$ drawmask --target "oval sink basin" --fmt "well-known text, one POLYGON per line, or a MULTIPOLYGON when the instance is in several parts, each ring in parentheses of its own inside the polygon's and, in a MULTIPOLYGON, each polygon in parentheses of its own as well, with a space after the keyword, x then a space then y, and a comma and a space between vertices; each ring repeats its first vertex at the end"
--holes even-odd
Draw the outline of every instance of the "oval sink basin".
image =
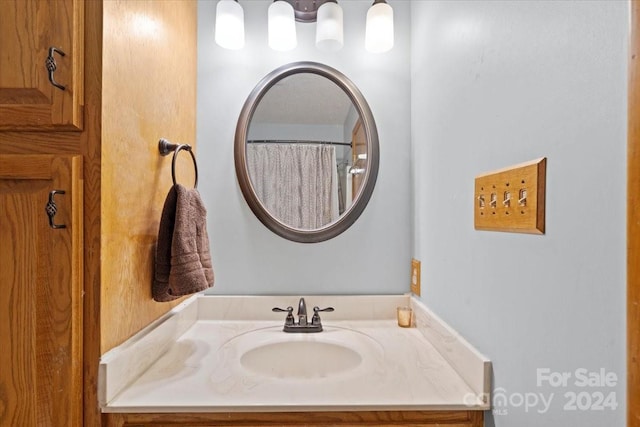
POLYGON ((285 341, 265 345, 249 350, 240 357, 240 364, 244 368, 261 375, 277 378, 322 378, 342 373, 357 368, 362 362, 362 357, 354 350, 337 344, 320 341, 285 341))
POLYGON ((220 363, 228 366, 228 371, 256 379, 260 377, 281 380, 336 380, 353 375, 363 375, 375 369, 384 357, 383 347, 376 340, 361 332, 345 328, 327 327, 321 333, 284 333, 281 326, 253 330, 236 336, 220 346, 220 363))

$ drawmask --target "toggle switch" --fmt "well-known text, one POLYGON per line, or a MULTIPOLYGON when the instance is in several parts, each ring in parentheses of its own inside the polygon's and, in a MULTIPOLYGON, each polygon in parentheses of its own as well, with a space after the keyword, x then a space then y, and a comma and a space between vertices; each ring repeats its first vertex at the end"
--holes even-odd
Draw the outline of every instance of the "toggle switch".
POLYGON ((527 190, 525 189, 521 189, 519 192, 519 198, 518 200, 519 206, 523 207, 526 206, 527 194, 527 190))
POLYGON ((508 207, 510 207, 511 194, 509 191, 505 191, 504 194, 503 202, 503 206, 508 207))

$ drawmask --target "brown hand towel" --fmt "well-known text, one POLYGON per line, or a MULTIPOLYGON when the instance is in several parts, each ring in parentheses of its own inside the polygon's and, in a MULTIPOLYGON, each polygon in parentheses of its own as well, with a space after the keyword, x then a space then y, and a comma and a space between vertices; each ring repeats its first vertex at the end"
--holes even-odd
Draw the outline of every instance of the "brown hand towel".
POLYGON ((213 286, 214 278, 210 252, 208 235, 206 229, 206 210, 197 189, 188 189, 177 183, 171 189, 168 194, 164 205, 160 223, 158 241, 156 249, 156 265, 154 282, 152 288, 153 299, 160 302, 170 301, 181 296, 201 291, 213 286))

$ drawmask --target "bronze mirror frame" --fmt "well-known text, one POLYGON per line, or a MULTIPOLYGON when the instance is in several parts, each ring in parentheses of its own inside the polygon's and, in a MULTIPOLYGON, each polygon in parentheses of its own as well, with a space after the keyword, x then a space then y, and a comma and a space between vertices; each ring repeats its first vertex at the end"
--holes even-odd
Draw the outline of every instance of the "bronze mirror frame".
POLYGON ((378 134, 373 115, 362 93, 346 76, 334 68, 315 62, 304 61, 287 64, 276 69, 264 77, 252 91, 245 102, 240 114, 235 132, 234 154, 236 174, 240 188, 248 205, 258 219, 269 229, 283 238, 300 243, 313 243, 325 241, 339 235, 351 226, 363 212, 370 199, 375 186, 379 167, 379 147, 378 134), (246 141, 251 120, 258 105, 269 89, 282 79, 299 73, 312 73, 327 78, 343 90, 352 102, 362 122, 367 142, 367 165, 362 186, 349 208, 336 220, 321 228, 309 230, 291 227, 271 215, 257 196, 250 179, 247 163, 246 141))

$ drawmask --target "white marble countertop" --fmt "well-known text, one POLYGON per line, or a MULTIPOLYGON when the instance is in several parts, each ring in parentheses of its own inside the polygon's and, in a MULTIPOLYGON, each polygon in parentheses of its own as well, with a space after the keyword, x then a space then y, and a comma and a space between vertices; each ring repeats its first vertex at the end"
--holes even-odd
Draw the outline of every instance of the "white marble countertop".
MULTIPOLYGON (((490 363, 445 325, 423 306, 406 296, 374 297, 374 303, 358 301, 358 307, 365 307, 362 314, 345 308, 355 301, 333 302, 337 312, 323 314, 324 331, 317 334, 285 334, 282 330, 284 315, 269 312, 271 307, 278 304, 278 297, 258 297, 257 304, 265 314, 266 320, 255 320, 256 313, 245 306, 246 301, 217 297, 201 296, 185 304, 166 319, 102 358, 100 395, 103 412, 214 412, 247 411, 273 412, 282 411, 395 410, 488 410, 488 382, 490 363), (344 339, 344 333, 354 348, 367 348, 360 368, 325 377, 301 378, 275 378, 248 371, 240 366, 241 346, 233 344, 239 337, 245 337, 246 346, 255 341, 291 340, 306 341, 344 339), (395 306, 403 302, 414 307, 416 327, 399 328, 395 319, 395 306), (434 344, 430 335, 444 339, 434 344), (242 304, 223 314, 221 307, 230 308, 242 304), (248 321, 233 317, 250 317, 248 321), (154 358, 150 352, 162 353, 154 358)), ((321 305, 332 297, 307 297, 308 304, 321 305)))

